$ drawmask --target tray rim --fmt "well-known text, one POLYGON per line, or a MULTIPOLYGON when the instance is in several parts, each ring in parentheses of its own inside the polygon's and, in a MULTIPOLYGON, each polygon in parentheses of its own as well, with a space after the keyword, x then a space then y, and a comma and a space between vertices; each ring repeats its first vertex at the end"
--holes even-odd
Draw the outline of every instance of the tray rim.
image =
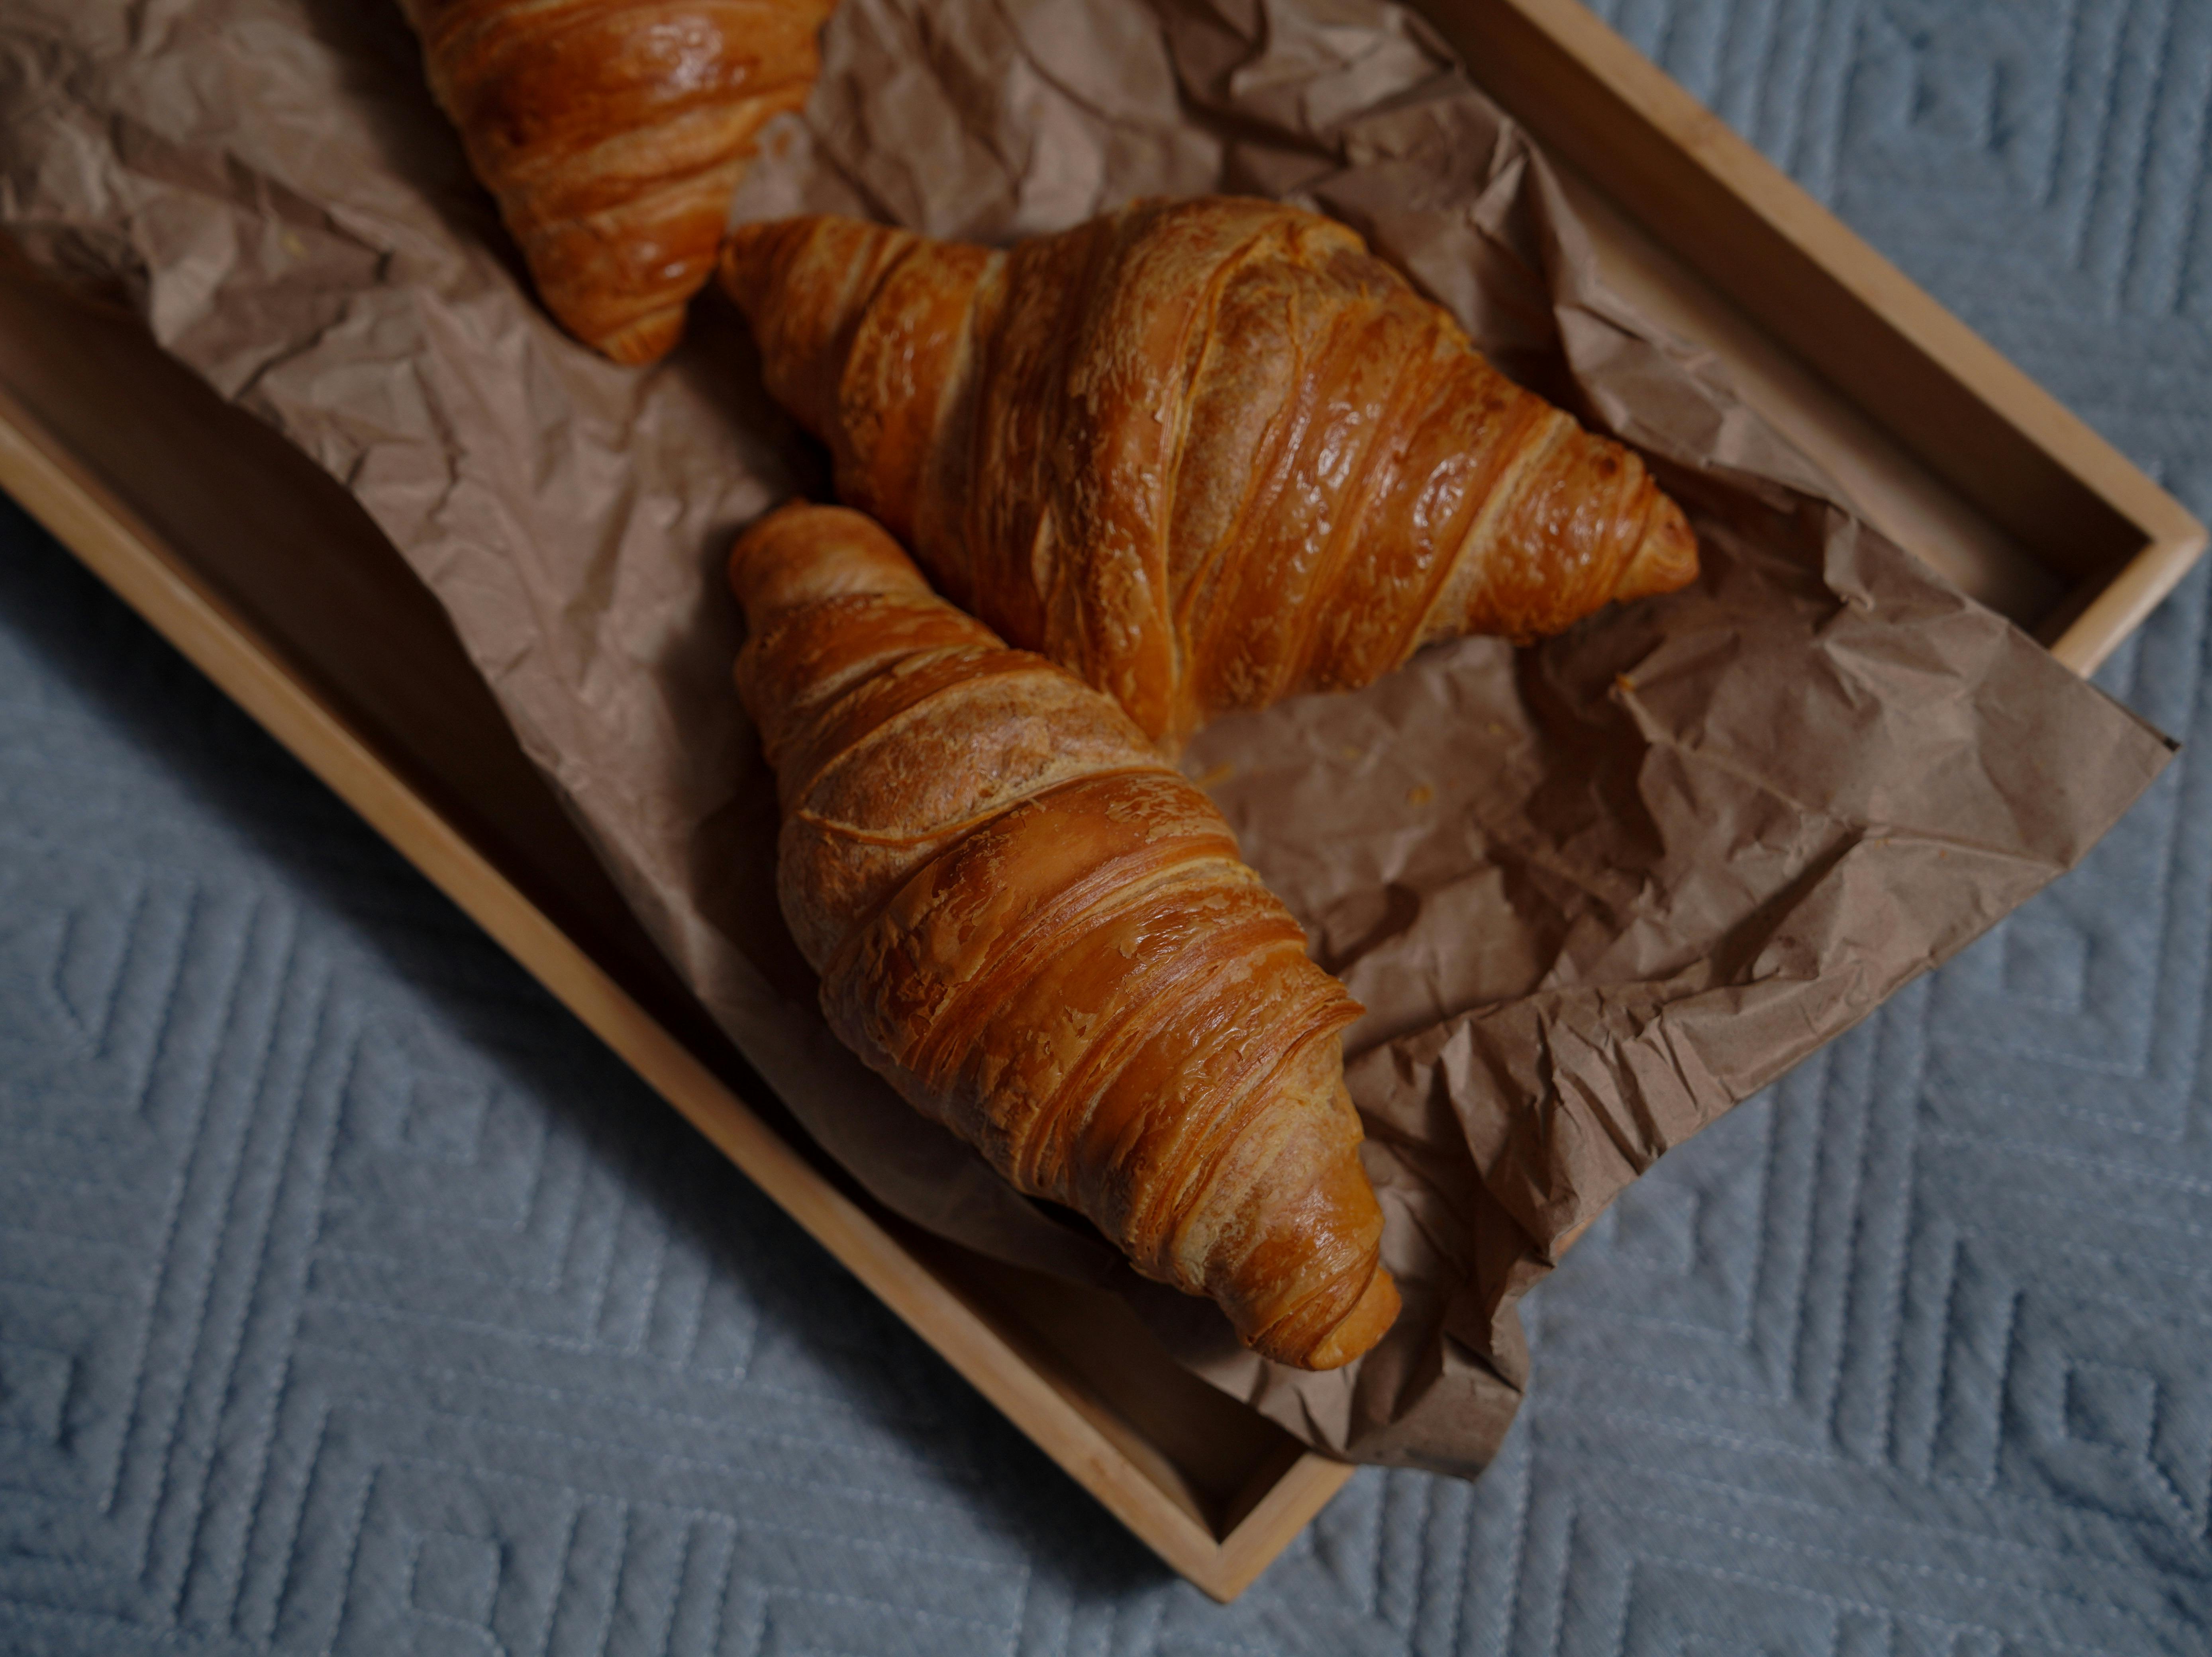
MULTIPOLYGON (((1242 1593, 1351 1478, 1353 1466, 1308 1450, 1291 1461, 1227 1533, 1218 1538, 1100 1426, 1097 1407, 1030 1363, 975 1304, 929 1270, 869 1212, 840 1191, 637 1002, 377 752, 276 648, 7 389, 0 385, 0 490, 4 490, 442 891, 1038 1446, 1172 1569, 1224 1604, 1242 1593)), ((2045 642, 2056 659, 2086 677, 2128 638, 2206 550, 2206 528, 2125 458, 1882 258, 1577 0, 1413 0, 1431 19, 1448 25, 1480 15, 1516 23, 1595 83, 1646 136, 1663 164, 1687 169, 1893 325, 1907 349, 1948 373, 2023 428, 2027 441, 2142 532, 2142 544, 2121 564, 2080 584, 2045 642)), ((1713 283, 1726 301, 1743 305, 1730 288, 1713 283)))

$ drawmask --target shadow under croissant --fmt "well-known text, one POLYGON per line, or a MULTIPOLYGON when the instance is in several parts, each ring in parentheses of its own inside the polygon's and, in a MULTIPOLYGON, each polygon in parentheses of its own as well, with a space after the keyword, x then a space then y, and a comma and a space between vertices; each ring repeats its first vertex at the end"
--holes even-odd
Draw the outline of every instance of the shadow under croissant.
POLYGON ((416 189, 455 244, 480 246, 495 258, 520 290, 531 292, 531 281, 521 252, 501 221, 496 203, 474 177, 458 133, 438 106, 425 76, 422 47, 398 3, 362 5, 356 0, 294 0, 314 39, 329 49, 339 70, 347 108, 365 116, 380 161, 390 174, 416 189))

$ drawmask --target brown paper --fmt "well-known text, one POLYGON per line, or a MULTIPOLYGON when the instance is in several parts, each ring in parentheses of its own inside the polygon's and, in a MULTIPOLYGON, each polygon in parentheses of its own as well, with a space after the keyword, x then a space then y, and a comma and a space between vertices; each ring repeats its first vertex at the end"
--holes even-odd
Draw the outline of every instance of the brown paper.
POLYGON ((991 1254, 1123 1288, 1185 1361, 1322 1448, 1358 1457, 1472 1472, 1493 1453, 1527 1379, 1516 1301, 1653 1159, 1853 1023, 2076 861, 2163 766, 2171 744, 1856 519, 1834 488, 1741 402, 1699 351, 1665 336, 1610 293, 1547 167, 1412 13, 1367 0, 845 0, 824 33, 825 74, 805 118, 783 121, 739 196, 741 216, 834 208, 986 241, 1064 227, 1133 195, 1226 190, 1288 197, 1344 217, 1457 314, 1505 369, 1645 448, 1699 529, 1706 574, 1690 592, 1602 616, 1530 652, 1477 640, 1433 649, 1371 689, 1220 721, 1188 753, 1258 866, 1368 1009, 1346 1047, 1407 1312, 1381 1348, 1346 1372, 1301 1376, 1243 1353, 1212 1308, 1136 1279, 1101 1242, 1040 1212, 902 1104, 829 1037, 773 901, 774 792, 728 683, 738 631, 719 568, 733 531, 793 489, 823 489, 822 460, 765 400, 741 322, 710 297, 677 357, 645 373, 613 368, 564 339, 531 303, 512 251, 428 94, 398 8, 349 0, 13 0, 0 24, 0 216, 35 258, 76 277, 124 283, 162 344, 296 441, 352 489, 441 599, 517 728, 657 940, 812 1133, 891 1208, 991 1254))

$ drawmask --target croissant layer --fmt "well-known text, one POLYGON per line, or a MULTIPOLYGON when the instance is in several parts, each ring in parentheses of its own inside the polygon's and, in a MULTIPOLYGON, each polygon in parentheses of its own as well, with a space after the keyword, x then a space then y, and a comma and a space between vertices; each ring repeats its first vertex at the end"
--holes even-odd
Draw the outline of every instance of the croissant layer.
POLYGON ((549 309, 574 336, 621 362, 646 362, 664 354, 681 335, 685 306, 712 273, 731 201, 760 128, 774 115, 804 103, 819 68, 816 34, 830 0, 404 0, 423 42, 432 88, 461 132, 475 173, 496 197, 549 309))
POLYGON ((749 623, 737 680, 777 774, 783 814, 779 895, 795 937, 821 976, 821 1003, 832 1029, 921 1111, 975 1145, 1017 1187, 1082 1211, 1147 1275, 1217 1301, 1244 1340, 1268 1357, 1308 1368, 1336 1367, 1373 1345, 1396 1314, 1396 1289, 1378 1261, 1382 1217, 1358 1159, 1360 1126, 1343 1086, 1339 1035, 1360 1010, 1307 956, 1302 928, 1241 859, 1226 822, 1111 701, 1038 656, 1012 649, 937 597, 881 528, 848 510, 794 506, 770 516, 738 543, 731 572, 749 623))
POLYGON ((833 449, 839 493, 907 541, 939 587, 1016 645, 1039 650, 1117 698, 1150 737, 1173 745, 1212 715, 1306 691, 1364 685, 1431 640, 1476 632, 1527 640, 1560 631, 1611 601, 1671 591, 1695 577, 1694 536, 1634 455, 1498 374, 1455 323, 1338 223, 1277 203, 1218 198, 1135 203, 1073 229, 995 252, 830 216, 740 227, 723 252, 723 281, 752 320, 770 390, 833 449))

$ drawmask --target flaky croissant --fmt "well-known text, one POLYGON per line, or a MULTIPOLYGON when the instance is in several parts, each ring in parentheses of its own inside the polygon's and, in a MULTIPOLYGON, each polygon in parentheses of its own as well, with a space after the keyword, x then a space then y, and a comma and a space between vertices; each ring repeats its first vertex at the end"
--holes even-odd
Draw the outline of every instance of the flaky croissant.
POLYGON ((819 70, 816 33, 833 0, 402 0, 423 42, 431 88, 462 135, 476 174, 495 196, 548 308, 575 337, 622 363, 643 363, 664 355, 682 335, 685 307, 711 274, 733 194, 759 128, 775 114, 803 104, 819 70))
POLYGON ((1606 604, 1681 587, 1698 569, 1693 534, 1636 457, 1498 374, 1454 322, 1336 222, 1272 202, 1206 198, 1140 203, 1001 253, 827 216, 740 227, 724 252, 724 282, 752 320, 770 390, 833 450, 839 493, 908 543, 940 590, 1018 645, 1037 649, 1116 697, 1148 735, 1172 747, 1212 715, 1306 691, 1363 686, 1434 640, 1480 632, 1525 640, 1559 631, 1606 604))
POLYGON ((1239 856, 1228 825, 1108 699, 944 603, 878 525, 848 510, 795 506, 775 513, 738 543, 730 572, 749 627, 736 677, 779 780, 779 896, 798 943, 821 975, 821 1004, 834 1030, 921 1111, 975 1145, 1018 1188, 1081 1211, 1147 1275, 1217 1301, 1246 1343, 1267 1357, 1309 1369, 1336 1368, 1372 1346, 1397 1315, 1399 1296, 1378 1255, 1382 1217, 1358 1156, 1362 1132, 1342 1081, 1339 1034, 1360 1009, 1306 954, 1302 929, 1239 856))

